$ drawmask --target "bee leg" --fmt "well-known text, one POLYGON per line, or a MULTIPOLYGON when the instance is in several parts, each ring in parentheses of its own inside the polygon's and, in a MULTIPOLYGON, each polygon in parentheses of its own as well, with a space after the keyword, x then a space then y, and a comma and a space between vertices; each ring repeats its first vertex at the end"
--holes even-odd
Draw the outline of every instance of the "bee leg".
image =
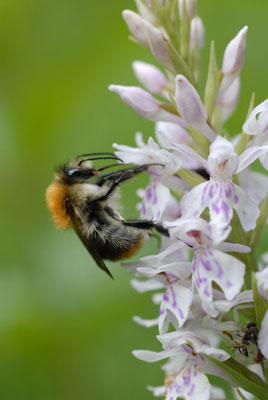
POLYGON ((118 177, 118 178, 113 181, 111 186, 108 189, 107 193, 103 196, 99 198, 96 199, 96 201, 104 201, 108 199, 119 186, 121 183, 132 178, 133 178, 133 171, 129 169, 125 169, 118 177))
POLYGON ((122 223, 123 225, 132 227, 138 229, 146 230, 150 230, 154 229, 158 232, 165 236, 169 237, 169 234, 167 229, 162 226, 162 225, 149 220, 135 220, 133 221, 125 221, 122 223))
POLYGON ((132 171, 130 172, 134 175, 133 176, 129 177, 126 177, 125 175, 124 181, 130 179, 136 174, 137 174, 144 171, 148 168, 149 164, 145 164, 134 168, 129 168, 121 170, 114 172, 108 173, 103 175, 98 179, 96 183, 98 186, 102 186, 107 180, 115 180, 119 179, 122 175, 124 173, 127 171, 132 171))

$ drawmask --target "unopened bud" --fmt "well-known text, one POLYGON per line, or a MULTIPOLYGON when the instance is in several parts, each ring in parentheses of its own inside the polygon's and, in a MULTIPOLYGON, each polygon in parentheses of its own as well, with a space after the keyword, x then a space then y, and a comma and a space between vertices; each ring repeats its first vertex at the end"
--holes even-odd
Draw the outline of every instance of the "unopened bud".
POLYGON ((140 83, 149 91, 153 93, 161 94, 167 88, 168 82, 164 74, 158 68, 153 65, 140 61, 134 61, 132 65, 135 74, 140 83))
POLYGON ((203 22, 201 18, 197 16, 192 19, 190 27, 190 50, 201 49, 204 47, 205 41, 205 30, 203 22))
POLYGON ((184 17, 183 16, 183 2, 185 1, 186 5, 186 8, 187 16, 191 19, 195 17, 197 13, 197 1, 195 0, 182 0, 178 0, 178 5, 180 18, 184 17))
POLYGON ((170 61, 171 57, 168 49, 165 42, 164 37, 161 31, 148 22, 144 20, 143 19, 143 24, 147 37, 148 42, 151 52, 155 58, 161 62, 165 63, 170 61))
POLYGON ((138 14, 133 11, 129 10, 125 10, 121 13, 127 25, 129 30, 136 40, 143 46, 148 48, 149 46, 146 32, 143 25, 144 19, 138 14))
POLYGON ((218 97, 217 104, 221 109, 221 118, 224 123, 233 113, 237 105, 239 99, 240 91, 240 80, 239 75, 222 95, 218 97))
POLYGON ((186 123, 205 136, 211 141, 215 139, 215 134, 212 130, 207 123, 207 114, 205 108, 197 91, 183 75, 176 75, 176 85, 175 100, 177 104, 179 113, 186 123))
POLYGON ((246 36, 248 28, 246 25, 244 28, 239 31, 235 38, 230 41, 225 50, 223 61, 222 70, 223 74, 239 74, 243 66, 244 62, 246 43, 246 36))
POLYGON ((156 100, 152 95, 141 88, 133 86, 110 85, 109 90, 114 92, 120 95, 121 99, 132 108, 141 116, 146 119, 153 121, 158 121, 177 122, 180 118, 174 114, 168 112, 161 107, 161 103, 156 100))

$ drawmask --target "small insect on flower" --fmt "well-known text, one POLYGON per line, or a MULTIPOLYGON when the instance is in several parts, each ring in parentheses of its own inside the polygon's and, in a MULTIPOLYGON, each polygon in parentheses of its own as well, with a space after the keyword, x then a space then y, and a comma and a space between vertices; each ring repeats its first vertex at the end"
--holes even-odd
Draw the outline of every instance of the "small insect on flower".
POLYGON ((252 342, 256 347, 258 351, 258 333, 259 333, 255 323, 253 322, 249 322, 241 331, 237 331, 232 333, 226 331, 222 332, 229 337, 231 339, 232 343, 233 351, 238 350, 240 354, 246 357, 247 359, 249 356, 249 347, 252 342))
POLYGON ((74 160, 57 169, 55 173, 55 180, 48 188, 46 194, 47 205, 51 213, 56 227, 64 229, 73 228, 99 267, 112 276, 103 260, 105 259, 114 261, 128 258, 135 254, 142 245, 144 237, 151 234, 153 229, 168 237, 168 231, 159 224, 149 220, 141 220, 125 221, 116 209, 117 190, 121 184, 133 178, 136 174, 147 170, 150 166, 159 164, 145 164, 137 167, 121 169, 110 173, 100 174, 104 170, 119 165, 114 163, 97 169, 92 165, 93 160, 107 159, 121 161, 112 153, 87 153, 79 156, 74 160))

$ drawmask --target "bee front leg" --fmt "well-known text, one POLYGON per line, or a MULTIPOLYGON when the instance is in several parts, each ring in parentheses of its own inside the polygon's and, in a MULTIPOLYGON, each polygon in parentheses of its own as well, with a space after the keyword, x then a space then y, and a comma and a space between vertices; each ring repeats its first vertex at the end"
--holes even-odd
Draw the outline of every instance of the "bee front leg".
POLYGON ((133 178, 133 171, 129 169, 125 169, 118 177, 118 178, 113 181, 112 182, 111 186, 108 189, 107 193, 103 196, 95 200, 98 201, 104 201, 108 199, 120 185, 121 183, 125 181, 133 178))
MULTIPOLYGON (((123 174, 127 171, 131 171, 132 175, 129 177, 126 175, 124 175, 124 179, 123 180, 125 181, 129 179, 133 178, 133 176, 146 170, 150 166, 147 164, 145 164, 134 168, 129 168, 121 170, 114 172, 108 173, 103 175, 98 179, 96 183, 98 186, 102 186, 107 180, 116 180, 120 178, 120 176, 122 180, 122 174, 123 174)), ((121 179, 121 183, 123 182, 121 179)))

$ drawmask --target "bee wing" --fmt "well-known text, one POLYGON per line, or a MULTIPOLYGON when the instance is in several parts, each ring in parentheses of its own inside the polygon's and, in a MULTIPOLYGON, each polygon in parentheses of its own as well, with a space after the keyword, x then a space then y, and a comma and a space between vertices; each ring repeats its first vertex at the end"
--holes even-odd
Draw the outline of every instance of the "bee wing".
POLYGON ((82 231, 81 226, 78 220, 75 215, 72 205, 68 204, 68 211, 73 223, 73 226, 76 233, 92 257, 95 261, 98 266, 99 267, 103 270, 113 279, 113 277, 103 260, 96 252, 92 246, 91 246, 87 236, 84 235, 82 231))

